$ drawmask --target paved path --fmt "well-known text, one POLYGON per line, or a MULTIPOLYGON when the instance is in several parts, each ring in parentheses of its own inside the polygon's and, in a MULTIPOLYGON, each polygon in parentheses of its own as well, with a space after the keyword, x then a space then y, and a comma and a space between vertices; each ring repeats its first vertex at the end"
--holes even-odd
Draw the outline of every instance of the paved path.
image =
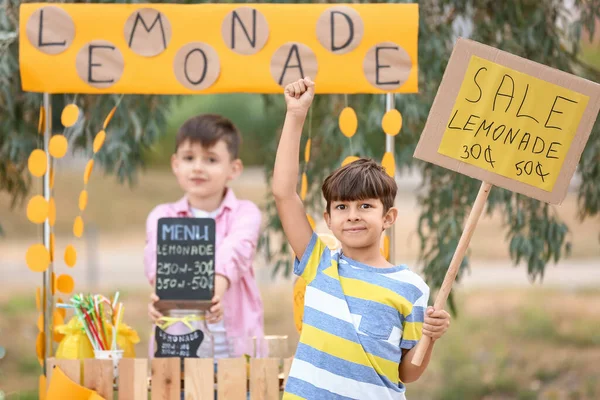
MULTIPOLYGON (((67 268, 60 259, 55 268, 56 273, 70 273, 79 285, 94 282, 99 286, 110 287, 134 287, 145 286, 145 279, 143 275, 142 248, 138 246, 113 244, 105 247, 100 246, 97 250, 91 252, 84 249, 78 251, 78 263, 73 269, 67 268), (90 257, 93 252, 96 256, 90 257)), ((471 266, 471 271, 464 276, 461 286, 467 288, 518 287, 532 287, 527 277, 525 266, 513 267, 509 261, 496 261, 474 260, 471 266)), ((587 259, 583 260, 563 260, 558 265, 551 264, 547 266, 543 286, 571 288, 591 287, 600 288, 600 259, 587 259)), ((42 275, 30 271, 25 264, 24 258, 28 243, 0 242, 0 281, 4 287, 32 288, 41 283, 42 275)), ((257 270, 258 279, 263 285, 271 282, 270 270, 264 267, 257 270)), ((541 286, 538 281, 534 286, 541 286)))

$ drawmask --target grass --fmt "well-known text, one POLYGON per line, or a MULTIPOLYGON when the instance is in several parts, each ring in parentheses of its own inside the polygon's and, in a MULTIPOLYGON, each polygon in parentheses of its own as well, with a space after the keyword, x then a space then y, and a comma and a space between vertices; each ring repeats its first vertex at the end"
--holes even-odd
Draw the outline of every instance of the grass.
POLYGON ((10 297, 6 302, 0 303, 0 315, 7 317, 11 317, 16 315, 25 313, 29 313, 35 310, 35 299, 30 296, 24 295, 20 295, 18 296, 10 297))

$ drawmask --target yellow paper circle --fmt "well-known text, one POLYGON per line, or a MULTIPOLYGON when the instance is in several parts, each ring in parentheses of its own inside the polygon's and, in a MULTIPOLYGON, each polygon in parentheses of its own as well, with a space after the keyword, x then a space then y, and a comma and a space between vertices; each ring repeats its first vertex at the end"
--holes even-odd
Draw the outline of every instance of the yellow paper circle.
MULTIPOLYGON (((56 311, 59 313, 63 320, 63 322, 66 317, 66 309, 62 308, 56 307, 56 311)), ((64 304, 63 300, 60 298, 58 298, 56 302, 57 306, 59 304, 64 304)))
POLYGON ((84 184, 87 184, 91 175, 93 168, 94 164, 94 160, 92 159, 90 159, 86 165, 84 173, 84 184))
POLYGON ((32 271, 37 272, 44 272, 48 268, 50 261, 50 256, 48 251, 43 244, 35 244, 30 246, 26 253, 26 264, 32 271))
POLYGON ((64 319, 59 309, 55 309, 53 313, 52 328, 53 326, 53 339, 55 342, 59 342, 63 339, 64 335, 60 333, 57 332, 54 328, 56 327, 64 324, 64 319))
POLYGON ((87 205, 88 201, 88 193, 86 190, 82 190, 79 197, 79 203, 78 201, 79 209, 82 211, 84 211, 87 205))
POLYGON ((381 253, 384 258, 389 261, 389 243, 390 245, 389 237, 386 235, 384 235, 383 238, 383 245, 381 249, 381 253))
POLYGON ((69 127, 73 126, 77 122, 79 115, 79 108, 74 104, 68 104, 63 110, 61 116, 61 122, 64 127, 69 127))
POLYGON ((30 173, 34 176, 39 177, 43 176, 46 172, 47 168, 47 158, 46 154, 43 150, 39 149, 34 149, 31 153, 28 159, 28 168, 30 173))
POLYGON ((30 221, 36 224, 40 224, 44 222, 48 218, 49 210, 49 204, 42 195, 36 195, 30 199, 27 208, 27 216, 30 221))
POLYGON ((59 134, 51 137, 49 144, 49 150, 51 155, 55 158, 63 158, 66 153, 68 149, 68 143, 66 138, 63 134, 59 134))
POLYGON ((104 129, 106 129, 114 114, 116 110, 116 106, 112 108, 105 120, 103 126, 104 129))
POLYGON ((39 314, 38 316, 37 323, 37 325, 36 323, 39 332, 44 332, 44 318, 43 314, 39 314))
POLYGON ((302 174, 301 187, 300 196, 303 201, 306 197, 308 186, 307 182, 307 178, 306 173, 304 173, 302 174))
POLYGON ((106 136, 106 134, 104 130, 100 130, 102 131, 99 131, 94 139, 93 144, 93 152, 96 153, 99 151, 104 143, 106 136))
POLYGON ((66 265, 70 267, 71 267, 75 266, 77 259, 77 254, 75 249, 73 245, 68 245, 65 250, 64 259, 66 265))
POLYGON ((77 216, 75 219, 73 227, 73 235, 79 238, 83 235, 84 228, 84 224, 83 220, 81 216, 77 216))
POLYGON ((51 197, 48 204, 48 218, 50 226, 52 227, 55 225, 56 219, 56 205, 54 197, 51 197))
POLYGON ((42 107, 41 105, 40 110, 38 125, 38 133, 43 134, 45 129, 45 110, 43 106, 42 107))
POLYGON ((339 116, 339 121, 338 121, 340 129, 345 136, 351 138, 356 132, 358 123, 356 114, 354 110, 350 107, 345 107, 342 111, 339 116))
POLYGON ((49 183, 50 189, 53 189, 55 180, 55 169, 51 164, 50 171, 50 178, 49 183))
POLYGON ((302 328, 302 324, 304 308, 304 300, 306 288, 306 281, 302 277, 298 277, 294 285, 293 298, 293 310, 294 322, 297 330, 300 334, 302 328))
POLYGON ((308 163, 310 159, 311 145, 311 139, 309 138, 306 143, 305 148, 304 157, 305 155, 305 162, 308 163))
POLYGON ((54 260, 55 248, 55 237, 54 233, 51 232, 49 238, 50 238, 49 243, 49 250, 50 262, 53 262, 54 260))
POLYGON ((347 156, 343 161, 341 165, 342 167, 347 165, 359 159, 359 157, 353 156, 347 156))
POLYGON ((39 361, 44 359, 44 351, 45 347, 44 338, 44 334, 43 332, 39 332, 37 336, 36 343, 36 353, 39 361))
POLYGON ((42 288, 38 287, 36 289, 36 309, 39 313, 40 312, 42 307, 41 306, 41 289, 42 288))
POLYGON ((65 294, 68 294, 72 292, 74 288, 74 281, 72 277, 70 275, 66 274, 61 274, 57 279, 57 283, 56 283, 58 291, 59 291, 65 294))
POLYGON ((314 219, 309 215, 307 213, 307 217, 309 224, 310 225, 312 230, 314 231, 316 226, 314 219))
POLYGON ((394 109, 385 113, 382 120, 382 128, 384 132, 388 135, 393 136, 397 135, 400 131, 402 127, 402 117, 399 111, 394 109))
POLYGON ((395 164, 394 157, 393 153, 389 152, 386 152, 383 157, 381 165, 385 169, 387 174, 391 177, 394 177, 395 173, 395 164))

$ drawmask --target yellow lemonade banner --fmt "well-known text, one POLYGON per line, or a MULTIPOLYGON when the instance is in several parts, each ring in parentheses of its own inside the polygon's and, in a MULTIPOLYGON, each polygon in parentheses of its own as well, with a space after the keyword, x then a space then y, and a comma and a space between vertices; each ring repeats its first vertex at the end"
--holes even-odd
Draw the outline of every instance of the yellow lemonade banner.
POLYGON ((73 93, 182 94, 240 92, 265 93, 279 93, 286 84, 306 75, 317 81, 317 93, 416 93, 418 89, 418 4, 200 4, 190 5, 168 4, 71 4, 23 3, 20 7, 20 67, 23 90, 36 92, 73 93))
POLYGON ((498 64, 476 56, 471 57, 437 152, 455 159, 520 182, 551 192, 556 182, 589 100, 588 96, 498 64))

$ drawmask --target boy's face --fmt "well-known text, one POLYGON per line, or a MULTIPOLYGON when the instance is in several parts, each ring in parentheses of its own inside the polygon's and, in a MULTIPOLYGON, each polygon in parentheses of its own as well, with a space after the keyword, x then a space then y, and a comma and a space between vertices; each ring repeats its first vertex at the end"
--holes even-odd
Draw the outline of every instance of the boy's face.
POLYGON ((220 140, 213 146, 209 148, 205 148, 198 142, 191 143, 188 139, 178 147, 177 152, 171 157, 171 164, 173 172, 181 188, 185 191, 186 195, 201 199, 209 198, 215 196, 221 196, 228 182, 238 176, 242 170, 242 165, 241 160, 237 159, 233 160, 224 141, 220 140))
POLYGON ((330 204, 330 213, 325 212, 324 217, 329 228, 344 247, 348 247, 358 249, 373 246, 379 246, 382 232, 393 224, 397 215, 397 209, 391 208, 384 214, 384 208, 380 199, 368 199, 367 200, 345 201, 332 201, 330 204))

